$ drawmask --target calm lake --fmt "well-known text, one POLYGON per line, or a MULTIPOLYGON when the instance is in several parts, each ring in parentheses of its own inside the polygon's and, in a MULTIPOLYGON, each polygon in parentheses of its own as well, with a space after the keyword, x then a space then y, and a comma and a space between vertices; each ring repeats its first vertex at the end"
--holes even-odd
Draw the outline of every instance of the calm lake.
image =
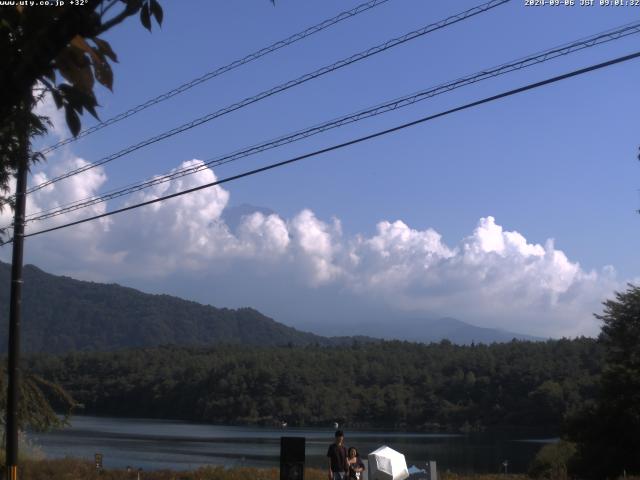
MULTIPOLYGON (((325 453, 333 438, 333 428, 285 428, 220 426, 176 421, 77 416, 72 419, 70 428, 43 434, 30 434, 31 441, 49 458, 71 456, 93 460, 95 452, 103 454, 104 468, 122 468, 129 466, 146 470, 169 468, 183 470, 209 465, 270 467, 279 465, 279 440, 281 436, 305 436, 307 465, 324 468, 326 464, 325 453)), ((387 445, 403 453, 409 465, 423 467, 426 460, 437 460, 438 469, 460 472, 499 472, 503 461, 508 460, 508 472, 524 472, 540 447, 556 439, 515 433, 504 434, 486 433, 465 435, 367 431, 352 431, 347 429, 345 433, 347 446, 356 446, 363 456, 381 445, 387 445)))

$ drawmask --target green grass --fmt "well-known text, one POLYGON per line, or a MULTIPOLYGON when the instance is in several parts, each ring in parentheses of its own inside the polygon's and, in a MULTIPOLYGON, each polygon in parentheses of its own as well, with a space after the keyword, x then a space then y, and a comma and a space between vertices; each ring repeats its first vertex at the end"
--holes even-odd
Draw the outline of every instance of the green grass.
MULTIPOLYGON (((97 474, 93 462, 70 458, 65 459, 27 460, 20 463, 18 479, 23 480, 137 480, 137 471, 128 472, 118 469, 106 469, 97 474)), ((279 480, 279 470, 275 468, 253 468, 245 467, 229 469, 211 466, 189 471, 159 470, 155 471, 142 471, 140 479, 147 480, 279 480)), ((441 472, 438 477, 443 480, 531 480, 527 475, 481 474, 460 474, 441 472)), ((309 468, 305 470, 305 480, 327 480, 327 474, 325 470, 309 468)), ((628 480, 640 480, 640 477, 627 477, 628 480)))
MULTIPOLYGON (((63 459, 35 460, 27 460, 21 463, 19 470, 19 479, 24 480, 118 480, 137 479, 137 471, 128 472, 118 469, 106 469, 97 474, 93 462, 69 458, 63 459)), ((145 480, 279 480, 279 470, 275 468, 252 468, 246 467, 227 469, 220 467, 203 467, 192 471, 176 471, 170 470, 142 471, 141 478, 145 480)), ((460 475, 449 473, 442 473, 439 478, 446 480, 523 480, 529 477, 521 475, 460 475)), ((325 470, 307 468, 305 472, 305 480, 327 480, 327 474, 325 470)))
MULTIPOLYGON (((20 463, 18 479, 23 480, 106 480, 137 479, 137 471, 128 472, 120 469, 105 469, 100 473, 96 472, 95 466, 92 462, 69 458, 62 459, 38 460, 27 460, 20 463)), ((269 469, 247 468, 226 469, 222 467, 205 467, 190 471, 158 470, 141 472, 141 478, 145 480, 279 480, 279 470, 275 468, 269 469)), ((305 480, 326 480, 326 473, 320 470, 312 469, 307 469, 305 473, 305 480)))

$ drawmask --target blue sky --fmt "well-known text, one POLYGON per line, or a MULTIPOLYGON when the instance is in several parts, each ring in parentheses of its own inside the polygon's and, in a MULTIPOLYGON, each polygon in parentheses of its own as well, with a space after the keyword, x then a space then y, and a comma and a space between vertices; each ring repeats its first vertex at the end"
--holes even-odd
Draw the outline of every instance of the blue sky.
MULTIPOLYGON (((108 247, 94 238, 82 255, 50 247, 70 240, 56 233, 27 247, 27 258, 46 269, 85 278, 122 282, 145 290, 171 293, 222 306, 252 305, 287 323, 321 331, 322 311, 304 321, 305 307, 285 305, 291 292, 307 306, 334 303, 335 310, 359 312, 339 320, 370 317, 372 311, 386 312, 382 317, 455 315, 467 322, 544 335, 595 333, 595 322, 587 316, 610 291, 640 276, 640 260, 636 254, 640 225, 639 164, 636 158, 640 141, 638 127, 640 62, 636 60, 443 118, 398 133, 224 186, 225 205, 211 213, 216 218, 224 208, 245 203, 273 209, 288 227, 289 235, 308 218, 299 215, 306 211, 325 226, 320 229, 342 246, 330 248, 333 261, 357 242, 382 236, 379 223, 400 221, 413 232, 435 231, 450 251, 479 239, 484 231, 519 232, 528 244, 561 251, 586 279, 592 273, 598 277, 557 311, 574 283, 529 304, 514 302, 513 309, 531 309, 532 318, 549 315, 549 322, 499 319, 496 291, 506 298, 515 292, 499 288, 489 296, 467 286, 456 294, 473 291, 468 302, 485 302, 487 308, 475 316, 472 306, 456 311, 456 301, 432 303, 414 293, 422 288, 426 298, 436 289, 448 289, 446 268, 440 285, 407 282, 407 291, 384 290, 395 300, 380 301, 386 294, 367 289, 382 271, 363 268, 327 275, 351 279, 337 282, 291 276, 290 271, 265 268, 265 258, 232 260, 223 253, 192 261, 196 267, 157 268, 162 256, 141 260, 135 272, 113 266, 126 257, 145 258, 138 252, 123 253, 137 222, 114 219, 109 232, 118 232, 119 222, 131 222, 108 247), (122 253, 118 260, 95 259, 106 254, 122 253), (562 318, 573 315, 586 318, 579 323, 562 318), (284 286, 264 289, 264 281, 284 286), (577 307, 575 298, 588 298, 577 307)), ((209 158, 517 58, 640 19, 639 7, 529 7, 517 0, 278 95, 115 161, 82 186, 84 194, 106 190, 176 168, 183 161, 209 158)), ((150 34, 133 20, 106 35, 119 57, 113 92, 99 91, 100 115, 106 119, 140 102, 356 5, 356 1, 287 1, 217 2, 164 0, 165 24, 150 34)), ((394 37, 479 4, 469 1, 391 0, 386 4, 200 86, 74 144, 50 159, 42 174, 47 175, 67 157, 89 161, 394 37)), ((218 177, 289 157, 433 113, 547 77, 636 51, 640 46, 637 35, 443 95, 407 108, 214 170, 218 177)), ((140 248, 153 248, 153 229, 134 238, 140 248)), ((553 281, 532 276, 520 281, 545 285, 553 281)), ((423 260, 403 258, 405 269, 423 260)), ((509 284, 507 270, 499 263, 505 284, 509 284)), ((87 242, 89 230, 74 239, 87 242)), ((354 246, 358 258, 369 258, 354 246)), ((549 278, 563 275, 550 270, 549 278)))
MULTIPOLYGON (((436 226, 446 238, 458 239, 478 217, 491 214, 538 242, 550 236, 560 240, 564 248, 589 268, 612 263, 625 277, 639 274, 640 258, 634 255, 640 224, 634 210, 638 208, 637 115, 640 100, 636 85, 640 65, 637 61, 508 99, 281 171, 234 184, 234 201, 268 206, 286 215, 308 206, 322 216, 334 215, 346 220, 345 229, 367 231, 381 218, 403 218, 418 227, 436 226)), ((640 7, 527 7, 516 1, 265 101, 116 163, 110 175, 115 185, 175 167, 176 159, 206 158, 436 84, 640 18, 640 7)), ((151 36, 133 21, 109 37, 120 57, 114 95, 102 94, 105 117, 241 56, 354 5, 358 2, 277 2, 275 9, 269 2, 191 2, 187 8, 165 1, 166 23, 151 36)), ((390 38, 478 4, 474 2, 432 2, 395 0, 292 47, 197 88, 137 117, 121 127, 78 145, 79 154, 109 151, 226 105, 390 38)), ((634 51, 640 43, 635 36, 429 101, 394 115, 325 136, 286 151, 290 155, 456 105, 561 72, 634 51)), ((265 160, 282 158, 280 151, 263 156, 265 160)))

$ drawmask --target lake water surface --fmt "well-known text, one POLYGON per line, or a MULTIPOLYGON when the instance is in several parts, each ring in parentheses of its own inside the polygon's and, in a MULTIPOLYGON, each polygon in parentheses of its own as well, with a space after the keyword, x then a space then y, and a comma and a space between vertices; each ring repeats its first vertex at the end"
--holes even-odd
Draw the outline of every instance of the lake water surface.
MULTIPOLYGON (((169 468, 183 470, 209 465, 270 467, 279 465, 280 436, 306 436, 306 460, 308 466, 325 468, 327 447, 333 440, 333 428, 284 428, 224 426, 173 421, 82 416, 74 416, 68 428, 44 434, 31 434, 34 443, 50 458, 69 456, 92 459, 95 453, 102 453, 105 468, 122 468, 129 466, 146 470, 169 468)), ((367 431, 354 431, 346 429, 345 433, 347 446, 356 446, 363 456, 381 445, 387 445, 403 453, 409 465, 423 466, 426 460, 437 460, 438 469, 460 472, 499 472, 503 461, 507 460, 509 472, 524 472, 540 447, 556 439, 547 437, 528 435, 524 433, 494 434, 485 433, 465 435, 367 431)))

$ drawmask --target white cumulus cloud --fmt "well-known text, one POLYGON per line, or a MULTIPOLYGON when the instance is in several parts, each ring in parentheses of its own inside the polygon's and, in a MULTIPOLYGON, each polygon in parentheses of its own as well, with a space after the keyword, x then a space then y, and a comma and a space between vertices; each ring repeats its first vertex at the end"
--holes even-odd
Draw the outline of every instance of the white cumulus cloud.
MULTIPOLYGON (((258 212, 245 215, 237 226, 230 228, 223 219, 230 197, 229 190, 216 186, 99 221, 28 240, 27 259, 51 271, 100 280, 136 279, 138 284, 164 279, 171 294, 171 278, 208 278, 213 282, 242 285, 243 304, 257 306, 252 301, 269 293, 299 302, 325 288, 336 292, 334 308, 342 302, 346 311, 354 311, 354 305, 383 304, 395 315, 387 321, 402 324, 402 319, 452 316, 475 324, 546 336, 596 334, 598 326, 591 313, 600 311, 600 302, 621 284, 610 266, 598 271, 586 271, 549 240, 542 245, 529 242, 522 233, 505 229, 491 215, 480 219, 470 234, 453 245, 447 245, 435 229, 416 230, 400 220, 380 220, 373 235, 344 236, 339 219, 322 220, 307 208, 290 218, 258 212), (290 280, 264 282, 267 277, 290 280)), ((99 193, 107 181, 104 170, 97 168, 37 191, 29 200, 29 212, 51 208, 99 193)), ((133 195, 127 204, 150 200, 217 180, 213 171, 205 168, 194 174, 163 183, 133 195)), ((66 170, 86 164, 85 160, 67 155, 34 174, 31 183, 39 183, 66 170)), ((107 211, 105 203, 39 224, 36 229, 107 211)), ((178 168, 203 165, 199 159, 183 162, 178 168)), ((9 258, 6 246, 2 256, 9 258)))

